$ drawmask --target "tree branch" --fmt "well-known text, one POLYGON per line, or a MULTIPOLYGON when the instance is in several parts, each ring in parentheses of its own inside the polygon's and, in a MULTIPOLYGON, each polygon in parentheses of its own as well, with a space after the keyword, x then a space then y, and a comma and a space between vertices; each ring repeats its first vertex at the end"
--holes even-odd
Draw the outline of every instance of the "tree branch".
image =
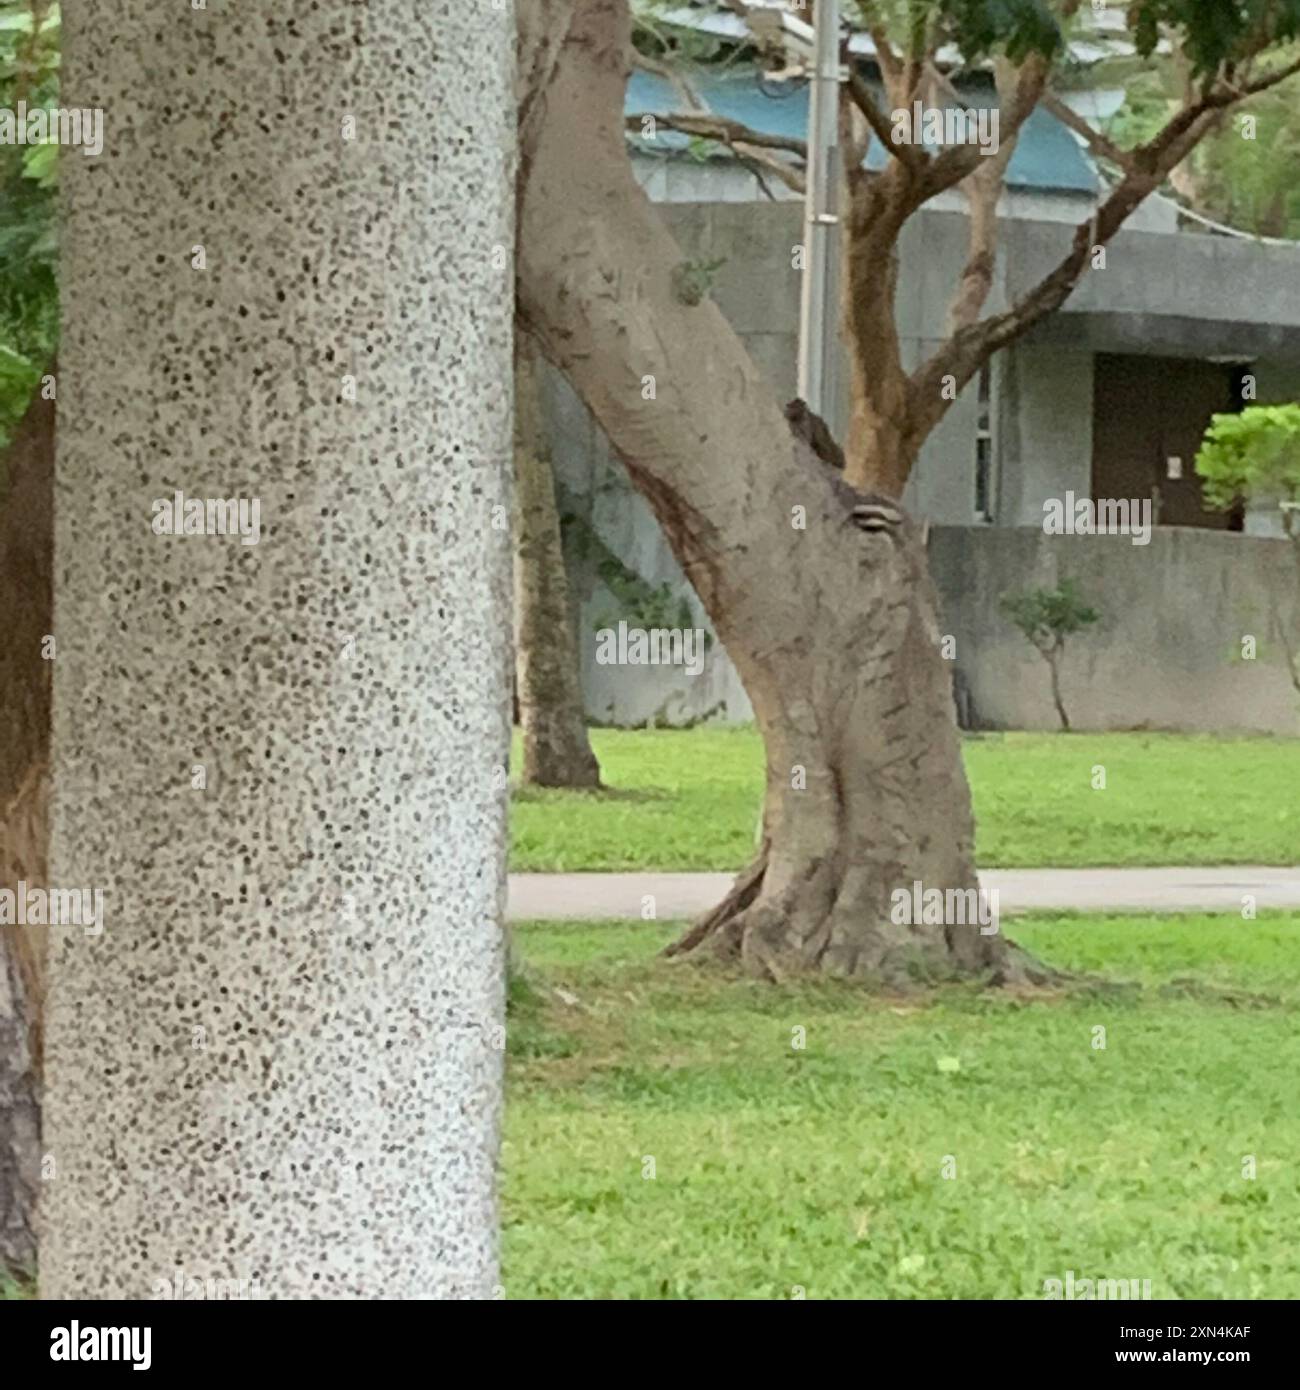
POLYGON ((876 23, 868 26, 868 33, 875 47, 877 60, 884 82, 887 96, 896 108, 905 106, 909 95, 903 88, 903 69, 901 59, 895 51, 883 25, 876 23))
POLYGON ((909 378, 914 392, 914 429, 922 440, 945 414, 955 392, 943 393, 944 378, 952 377, 958 393, 993 353, 1003 348, 1065 302, 1086 270, 1094 246, 1106 245, 1133 210, 1160 184, 1164 175, 1134 171, 1118 184, 1093 218, 1076 227, 1070 251, 1047 276, 1005 311, 960 328, 909 378))
POLYGON ((908 0, 907 9, 908 35, 908 49, 903 71, 903 105, 911 100, 919 88, 922 73, 926 65, 933 61, 934 49, 930 41, 930 13, 923 0, 908 0))
POLYGON ((1235 87, 1220 77, 1212 88, 1181 109, 1152 140, 1134 150, 1132 156, 1136 164, 1153 168, 1165 162, 1169 151, 1176 149, 1181 150, 1180 158, 1196 144, 1194 139, 1189 146, 1184 137, 1204 115, 1231 108, 1247 98, 1270 89, 1300 71, 1300 56, 1291 62, 1241 87, 1235 87))
POLYGON ((795 192, 802 195, 806 192, 806 181, 800 172, 785 163, 775 155, 743 143, 736 143, 728 146, 737 160, 753 174, 769 200, 775 200, 762 177, 763 171, 771 174, 795 192))
MULTIPOLYGON (((984 157, 961 186, 968 198, 968 255, 948 310, 947 331, 949 335, 976 321, 992 289, 996 264, 998 224, 997 209, 1005 183, 1005 174, 1018 140, 1018 125, 1005 140, 1000 139, 997 152, 990 157, 984 157)), ((1001 105, 1010 108, 1018 92, 1019 74, 1006 60, 999 60, 994 71, 1001 105)))
POLYGON ((889 154, 911 168, 920 169, 930 162, 932 156, 920 145, 906 142, 896 143, 893 139, 893 125, 878 106, 868 84, 855 69, 850 61, 847 68, 848 78, 845 87, 854 104, 863 115, 868 125, 889 154))
MULTIPOLYGON (((1202 96, 1192 108, 1182 108, 1155 138, 1134 151, 1131 166, 1090 220, 1076 227, 1070 251, 1044 279, 1005 311, 962 328, 912 375, 911 382, 917 393, 920 420, 932 426, 948 408, 939 389, 945 376, 953 376, 959 390, 991 355, 1014 340, 1066 301, 1087 268, 1093 247, 1107 245, 1135 208, 1156 189, 1216 123, 1223 109, 1242 100, 1241 95, 1222 102, 1217 91, 1202 96)), ((1269 85, 1275 85, 1288 72, 1300 71, 1299 61, 1269 76, 1269 85)))
MULTIPOLYGON (((1018 68, 1015 89, 999 103, 999 144, 1014 144, 1024 123, 1034 109, 1044 88, 1049 69, 1049 60, 1041 54, 1033 54, 1018 68)), ((934 159, 927 172, 917 206, 965 179, 987 158, 977 144, 952 145, 934 159)), ((961 99, 952 83, 931 64, 934 77, 959 103, 961 99)))
POLYGON ((670 84, 687 107, 695 111, 703 112, 707 111, 707 106, 692 86, 674 66, 649 57, 633 47, 632 58, 634 66, 653 75, 670 84))
POLYGON ((843 176, 849 189, 854 189, 868 176, 864 166, 870 146, 871 132, 855 103, 847 92, 840 90, 837 106, 837 129, 843 176))
POLYGON ((1064 125, 1083 139, 1093 154, 1127 170, 1131 164, 1131 153, 1122 149, 1094 127, 1055 93, 1045 88, 1040 99, 1040 105, 1064 125))
POLYGON ((1300 72, 1300 56, 1293 61, 1272 73, 1266 75, 1247 85, 1242 92, 1243 97, 1254 95, 1269 89, 1290 77, 1300 72))
POLYGON ((793 153, 806 160, 807 150, 806 142, 793 137, 766 134, 738 122, 711 114, 686 114, 664 115, 644 113, 624 117, 625 128, 634 133, 640 133, 647 118, 669 129, 699 138, 713 140, 728 146, 741 144, 754 148, 782 150, 793 153))
POLYGON ((976 169, 963 186, 967 191, 969 207, 968 255, 948 310, 947 329, 949 335, 977 321, 992 288, 996 266, 998 222, 997 208, 1004 185, 1005 171, 1011 155, 1011 148, 1004 145, 994 157, 976 169))

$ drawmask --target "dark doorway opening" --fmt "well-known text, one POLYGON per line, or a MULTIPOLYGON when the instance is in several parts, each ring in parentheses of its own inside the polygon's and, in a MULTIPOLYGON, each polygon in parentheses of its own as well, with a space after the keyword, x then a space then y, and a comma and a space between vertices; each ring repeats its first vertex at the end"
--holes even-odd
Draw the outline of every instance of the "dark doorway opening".
POLYGON ((1241 410, 1248 367, 1193 359, 1098 353, 1094 365, 1092 492, 1094 500, 1152 499, 1155 524, 1241 531, 1244 519, 1240 508, 1225 512, 1207 507, 1193 463, 1212 415, 1241 410))

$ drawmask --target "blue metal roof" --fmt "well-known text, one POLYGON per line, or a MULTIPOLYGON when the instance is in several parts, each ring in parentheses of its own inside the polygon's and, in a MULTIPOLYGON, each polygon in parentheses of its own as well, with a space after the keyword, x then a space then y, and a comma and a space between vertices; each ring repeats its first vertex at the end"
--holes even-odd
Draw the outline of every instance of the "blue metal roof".
MULTIPOLYGON (((1046 191, 1097 193, 1099 186, 1097 177, 1072 133, 1056 118, 1037 108, 1024 123, 1007 172, 1007 186, 1046 191)), ((758 85, 756 69, 748 68, 718 74, 692 75, 692 85, 715 115, 737 121, 766 134, 804 139, 807 127, 809 92, 807 83, 788 89, 788 94, 769 96, 758 85)), ((636 68, 629 78, 625 106, 626 114, 684 114, 682 99, 669 82, 636 68)), ((656 134, 655 148, 681 150, 690 145, 690 139, 675 132, 663 131, 656 134)), ((975 109, 997 104, 986 88, 962 91, 967 104, 975 109)), ((890 156, 873 137, 866 161, 867 168, 879 169, 890 156)))

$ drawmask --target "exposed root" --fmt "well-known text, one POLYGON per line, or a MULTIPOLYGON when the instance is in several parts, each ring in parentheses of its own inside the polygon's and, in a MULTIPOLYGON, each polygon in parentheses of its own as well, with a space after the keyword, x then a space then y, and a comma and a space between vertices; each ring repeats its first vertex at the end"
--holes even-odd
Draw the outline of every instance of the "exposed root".
POLYGON ((732 888, 721 902, 697 921, 682 937, 665 948, 663 954, 670 957, 688 954, 701 945, 708 937, 720 932, 725 936, 724 927, 728 922, 739 917, 756 899, 761 889, 768 862, 768 848, 765 842, 756 860, 736 878, 732 888))
POLYGON ((834 895, 828 894, 827 864, 812 865, 806 878, 778 893, 763 893, 770 848, 766 842, 756 860, 736 879, 727 896, 663 951, 668 958, 740 962, 747 974, 779 983, 801 975, 857 979, 879 990, 908 993, 937 984, 966 980, 1024 995, 1088 983, 1084 979, 1045 964, 1001 934, 985 936, 974 927, 921 928, 897 924, 859 898, 859 884, 850 892, 843 881, 834 895))
POLYGON ((1018 991, 1026 989, 1056 989, 1066 985, 1079 983, 1081 977, 1047 966, 1010 939, 1006 939, 1001 961, 989 979, 990 986, 1018 991))

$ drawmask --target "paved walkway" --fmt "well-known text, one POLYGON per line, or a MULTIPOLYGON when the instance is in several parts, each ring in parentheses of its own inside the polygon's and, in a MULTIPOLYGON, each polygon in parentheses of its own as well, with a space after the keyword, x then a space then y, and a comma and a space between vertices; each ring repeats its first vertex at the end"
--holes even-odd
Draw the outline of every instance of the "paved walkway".
MULTIPOLYGON (((1001 914, 1048 909, 1125 912, 1241 912, 1244 894, 1254 894, 1257 910, 1284 908, 1300 909, 1300 868, 1236 866, 1221 868, 1123 868, 990 870, 980 874, 983 888, 998 890, 1001 914)), ((514 919, 588 919, 641 918, 643 895, 654 895, 657 919, 689 918, 717 903, 734 881, 730 873, 580 873, 576 874, 511 874, 507 917, 514 919)))

